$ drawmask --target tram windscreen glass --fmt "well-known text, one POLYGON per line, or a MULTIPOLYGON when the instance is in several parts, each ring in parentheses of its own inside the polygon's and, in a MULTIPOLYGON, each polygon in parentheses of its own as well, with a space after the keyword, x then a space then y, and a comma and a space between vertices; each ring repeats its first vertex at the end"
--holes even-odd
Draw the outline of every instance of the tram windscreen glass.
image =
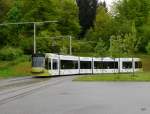
POLYGON ((91 69, 92 68, 91 65, 91 61, 80 61, 80 69, 91 69))
POLYGON ((45 59, 44 57, 32 57, 32 67, 44 67, 45 59))
POLYGON ((137 61, 136 63, 135 61, 135 68, 142 68, 142 62, 141 61, 137 61))
POLYGON ((95 61, 94 64, 94 68, 97 69, 118 69, 118 62, 105 62, 99 61, 95 61))
POLYGON ((78 61, 66 60, 61 60, 61 69, 78 69, 78 61))
POLYGON ((131 69, 132 67, 132 62, 123 62, 123 69, 131 69))

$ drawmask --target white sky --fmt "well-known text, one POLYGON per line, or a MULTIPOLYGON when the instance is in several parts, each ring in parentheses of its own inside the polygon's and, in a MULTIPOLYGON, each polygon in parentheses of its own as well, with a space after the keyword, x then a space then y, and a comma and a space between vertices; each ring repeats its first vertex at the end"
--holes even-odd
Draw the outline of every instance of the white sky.
POLYGON ((106 3, 109 9, 110 9, 111 6, 114 1, 118 1, 116 0, 98 0, 101 1, 106 1, 106 3))
POLYGON ((107 1, 105 2, 109 5, 111 5, 111 3, 115 0, 98 0, 101 1, 107 1))

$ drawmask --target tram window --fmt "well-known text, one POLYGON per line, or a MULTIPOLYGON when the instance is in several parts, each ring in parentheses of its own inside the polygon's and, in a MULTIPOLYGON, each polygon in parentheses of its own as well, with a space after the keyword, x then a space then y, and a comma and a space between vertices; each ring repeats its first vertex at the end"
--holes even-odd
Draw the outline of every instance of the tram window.
POLYGON ((103 66, 102 62, 98 61, 95 61, 94 64, 94 69, 103 69, 103 66))
POLYGON ((66 60, 61 60, 61 69, 78 69, 78 61, 66 60))
POLYGON ((107 68, 110 69, 118 69, 118 62, 107 62, 107 68))
POLYGON ((131 69, 132 67, 132 62, 123 62, 123 69, 131 69))
POLYGON ((48 64, 48 66, 49 64, 48 69, 51 69, 51 59, 49 59, 48 64))
POLYGON ((141 61, 137 61, 136 63, 135 61, 135 68, 142 68, 142 62, 141 61))
POLYGON ((53 68, 54 70, 58 69, 58 63, 57 59, 53 59, 53 68))
POLYGON ((80 69, 91 69, 91 61, 80 61, 80 69))
POLYGON ((106 62, 102 62, 98 61, 99 62, 94 62, 94 65, 95 69, 118 69, 118 62, 108 62, 110 61, 106 62))
POLYGON ((45 61, 45 69, 51 69, 51 59, 46 58, 45 61))
POLYGON ((46 58, 45 61, 45 69, 48 69, 48 58, 46 58))

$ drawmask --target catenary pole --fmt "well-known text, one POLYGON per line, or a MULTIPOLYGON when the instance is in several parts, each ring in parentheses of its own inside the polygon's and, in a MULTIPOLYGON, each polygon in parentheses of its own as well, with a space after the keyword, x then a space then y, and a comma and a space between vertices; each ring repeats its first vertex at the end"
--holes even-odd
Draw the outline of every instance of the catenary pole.
POLYGON ((34 34, 33 47, 34 53, 35 55, 37 50, 36 49, 36 28, 37 24, 50 23, 55 23, 59 21, 42 21, 40 22, 23 22, 9 23, 1 23, 0 26, 4 26, 13 25, 20 25, 29 24, 33 24, 34 28, 34 34))
POLYGON ((36 23, 34 23, 34 40, 33 44, 34 48, 34 54, 36 54, 36 23))
POLYGON ((69 37, 70 41, 70 55, 72 55, 72 36, 69 37))

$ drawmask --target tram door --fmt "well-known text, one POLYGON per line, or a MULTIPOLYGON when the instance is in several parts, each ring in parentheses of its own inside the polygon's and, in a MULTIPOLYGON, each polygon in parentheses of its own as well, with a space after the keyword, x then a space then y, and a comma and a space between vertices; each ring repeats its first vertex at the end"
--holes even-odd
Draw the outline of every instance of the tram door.
POLYGON ((52 59, 52 75, 59 75, 60 74, 59 71, 59 60, 57 59, 52 59))

